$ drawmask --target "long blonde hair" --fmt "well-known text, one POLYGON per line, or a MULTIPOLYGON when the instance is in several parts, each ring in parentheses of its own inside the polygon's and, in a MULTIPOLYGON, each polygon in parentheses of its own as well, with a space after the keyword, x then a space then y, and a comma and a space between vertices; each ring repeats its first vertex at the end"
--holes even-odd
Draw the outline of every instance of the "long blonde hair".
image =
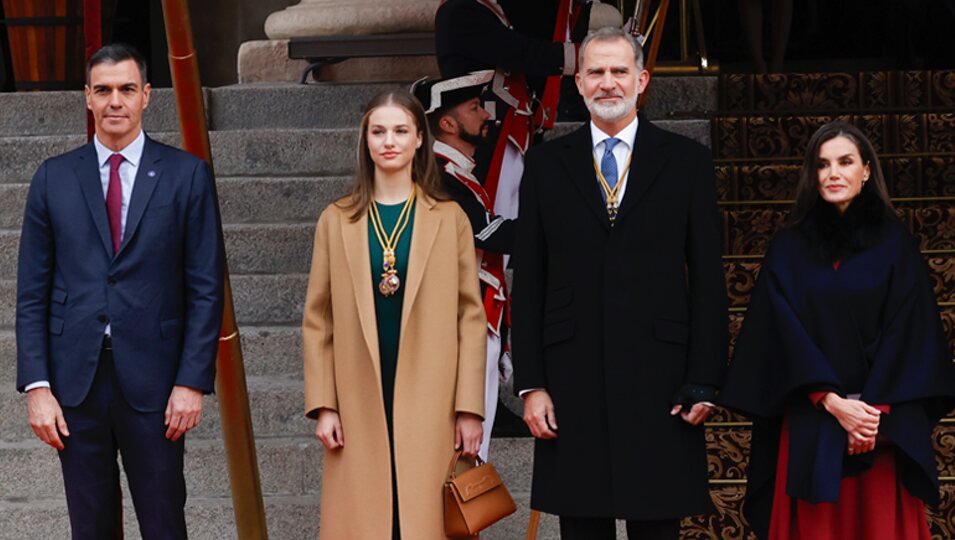
POLYGON ((376 109, 383 106, 396 106, 405 110, 413 119, 418 133, 422 138, 422 145, 416 150, 412 163, 412 178, 420 192, 435 200, 446 200, 447 196, 443 190, 432 148, 433 143, 424 111, 419 101, 408 90, 398 89, 381 91, 369 101, 365 108, 361 122, 357 152, 358 164, 350 194, 337 203, 342 209, 351 211, 350 219, 355 222, 368 212, 369 207, 374 198, 374 183, 375 165, 371 157, 367 141, 369 118, 376 109))

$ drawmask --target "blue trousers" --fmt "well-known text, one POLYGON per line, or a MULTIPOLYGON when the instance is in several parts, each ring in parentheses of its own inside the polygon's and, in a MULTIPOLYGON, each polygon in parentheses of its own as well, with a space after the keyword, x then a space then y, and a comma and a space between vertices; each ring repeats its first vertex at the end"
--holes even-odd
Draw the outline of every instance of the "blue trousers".
POLYGON ((77 407, 62 408, 70 435, 64 439, 64 450, 59 452, 63 475, 73 540, 99 540, 122 539, 122 505, 117 450, 121 456, 143 540, 178 540, 187 538, 184 514, 186 491, 183 471, 184 437, 174 443, 165 438, 164 412, 140 412, 129 406, 116 379, 112 353, 107 342, 104 346, 91 390, 83 402, 77 407))

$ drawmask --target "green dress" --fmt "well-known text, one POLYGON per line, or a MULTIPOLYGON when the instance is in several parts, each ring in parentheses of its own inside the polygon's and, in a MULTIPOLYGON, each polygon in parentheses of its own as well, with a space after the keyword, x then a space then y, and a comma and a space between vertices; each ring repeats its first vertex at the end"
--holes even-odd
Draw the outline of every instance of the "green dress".
MULTIPOLYGON (((383 260, 383 249, 378 240, 371 219, 368 220, 369 250, 372 269, 372 285, 374 293, 381 372, 381 383, 389 437, 393 442, 393 408, 395 376, 397 367, 401 319, 404 294, 407 283, 409 256, 414 218, 415 203, 412 203, 408 224, 399 239, 395 250, 397 274, 402 284, 394 295, 386 297, 378 291, 378 284, 381 279, 383 260)), ((385 233, 390 235, 406 202, 391 205, 386 205, 373 202, 377 207, 385 233)), ((393 505, 393 531, 392 540, 400 540, 397 493, 394 473, 392 479, 393 505)), ((392 468, 394 468, 394 456, 392 451, 392 468)))
MULTIPOLYGON (((374 293, 381 372, 381 382, 389 434, 392 430, 392 418, 395 378, 400 337, 400 328, 404 293, 407 283, 408 261, 412 234, 415 206, 413 202, 408 223, 399 240, 395 250, 397 274, 401 281, 401 286, 393 296, 386 297, 378 291, 378 284, 381 279, 383 260, 383 249, 378 241, 370 217, 368 225, 370 260, 372 267, 372 285, 374 293)), ((385 233, 390 234, 396 223, 405 203, 387 205, 376 203, 385 233)))

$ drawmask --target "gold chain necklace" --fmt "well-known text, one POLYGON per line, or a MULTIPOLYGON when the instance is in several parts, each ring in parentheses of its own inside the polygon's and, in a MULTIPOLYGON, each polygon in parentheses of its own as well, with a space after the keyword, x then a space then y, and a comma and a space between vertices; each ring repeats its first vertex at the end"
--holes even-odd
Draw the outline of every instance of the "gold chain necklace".
POLYGON ((632 161, 632 150, 626 164, 616 184, 611 189, 598 164, 595 155, 593 158, 593 163, 601 187, 605 196, 607 209, 610 222, 613 224, 617 215, 619 203, 618 199, 621 186, 623 185, 632 161))
POLYGON ((395 251, 399 240, 409 221, 411 212, 411 208, 415 199, 416 191, 415 185, 412 183, 412 190, 401 211, 395 225, 390 234, 386 236, 382 220, 375 201, 371 202, 369 209, 369 217, 371 221, 378 241, 383 251, 383 271, 378 286, 379 292, 387 298, 393 295, 400 289, 401 281, 397 274, 395 251))

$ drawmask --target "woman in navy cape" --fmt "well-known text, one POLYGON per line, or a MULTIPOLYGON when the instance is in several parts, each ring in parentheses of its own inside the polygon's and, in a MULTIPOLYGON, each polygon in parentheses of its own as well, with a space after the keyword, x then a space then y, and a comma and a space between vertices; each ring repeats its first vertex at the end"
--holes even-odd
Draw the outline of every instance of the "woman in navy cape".
POLYGON ((723 405, 754 418, 745 514, 760 539, 929 539, 923 503, 938 504, 938 479, 931 438, 932 427, 955 405, 955 366, 942 329, 937 304, 918 245, 895 215, 873 146, 856 127, 836 121, 819 128, 809 142, 792 211, 786 227, 773 239, 766 253, 720 399, 723 405))

